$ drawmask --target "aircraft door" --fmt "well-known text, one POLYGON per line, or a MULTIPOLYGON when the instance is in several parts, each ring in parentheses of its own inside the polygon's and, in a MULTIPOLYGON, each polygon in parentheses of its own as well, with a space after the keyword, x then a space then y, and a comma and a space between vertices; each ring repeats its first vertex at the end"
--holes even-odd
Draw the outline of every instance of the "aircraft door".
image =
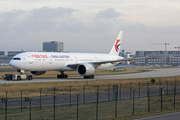
POLYGON ((28 58, 29 58, 29 64, 32 64, 33 63, 33 59, 30 55, 28 58))

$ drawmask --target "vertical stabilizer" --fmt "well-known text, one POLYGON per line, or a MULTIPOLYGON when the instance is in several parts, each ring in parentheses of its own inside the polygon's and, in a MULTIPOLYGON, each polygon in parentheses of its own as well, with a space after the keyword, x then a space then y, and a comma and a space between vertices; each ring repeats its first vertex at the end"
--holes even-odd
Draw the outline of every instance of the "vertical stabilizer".
POLYGON ((122 30, 121 30, 114 44, 113 45, 113 46, 109 54, 119 56, 120 49, 122 40, 123 32, 122 30))

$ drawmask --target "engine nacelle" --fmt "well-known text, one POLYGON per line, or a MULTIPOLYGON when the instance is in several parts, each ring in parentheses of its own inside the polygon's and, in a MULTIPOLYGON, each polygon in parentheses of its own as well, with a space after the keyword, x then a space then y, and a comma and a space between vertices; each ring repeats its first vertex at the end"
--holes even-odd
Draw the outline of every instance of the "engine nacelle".
POLYGON ((91 64, 80 64, 77 68, 77 70, 78 74, 82 76, 86 76, 93 75, 93 74, 95 71, 94 65, 93 67, 91 64))
POLYGON ((29 72, 33 75, 41 75, 45 74, 46 71, 31 71, 29 72))

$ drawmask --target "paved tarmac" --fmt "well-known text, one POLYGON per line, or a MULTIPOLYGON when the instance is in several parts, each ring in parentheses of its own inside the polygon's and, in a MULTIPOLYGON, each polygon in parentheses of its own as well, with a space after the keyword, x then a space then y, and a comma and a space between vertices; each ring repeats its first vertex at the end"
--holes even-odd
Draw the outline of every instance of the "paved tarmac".
POLYGON ((180 112, 174 112, 176 113, 172 113, 160 115, 147 117, 143 118, 135 119, 133 120, 180 120, 180 112))
POLYGON ((147 72, 135 73, 124 74, 110 75, 103 75, 95 76, 95 78, 93 79, 84 79, 84 78, 80 76, 81 77, 70 77, 67 79, 48 78, 37 78, 30 81, 29 80, 13 81, 8 81, 1 79, 0 80, 0 84, 4 84, 7 83, 5 84, 14 83, 28 83, 45 82, 51 82, 68 81, 79 81, 96 80, 107 80, 118 79, 122 79, 139 78, 143 78, 158 77, 162 77, 175 76, 179 76, 180 74, 180 68, 165 68, 161 69, 147 69, 143 70, 145 69, 142 70, 147 72))
POLYGON ((2 69, 1 67, 0 72, 16 72, 17 70, 16 69, 12 69, 4 68, 2 69))

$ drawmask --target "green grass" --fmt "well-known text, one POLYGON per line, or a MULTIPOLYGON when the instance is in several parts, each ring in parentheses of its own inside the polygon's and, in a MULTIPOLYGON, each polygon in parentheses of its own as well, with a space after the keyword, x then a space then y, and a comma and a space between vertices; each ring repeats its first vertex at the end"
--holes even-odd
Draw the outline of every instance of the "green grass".
MULTIPOLYGON (((147 97, 141 98, 136 98, 135 100, 134 115, 132 114, 133 112, 133 100, 131 99, 123 100, 119 100, 117 103, 117 116, 119 117, 114 120, 126 120, 126 119, 142 117, 164 113, 172 112, 175 111, 179 111, 180 105, 180 95, 176 94, 176 109, 174 109, 174 106, 173 95, 165 96, 163 96, 163 109, 161 113, 161 103, 160 98, 159 96, 155 96, 150 98, 150 109, 150 113, 148 113, 148 101, 147 97)), ((69 105, 64 105, 62 106, 56 106, 55 109, 55 116, 57 120, 61 119, 64 120, 73 120, 77 118, 77 106, 72 104, 71 108, 69 105)), ((110 120, 115 118, 115 103, 116 102, 113 101, 109 102, 100 102, 98 105, 98 119, 101 120, 105 120, 109 119, 110 120)), ((32 107, 31 114, 32 114, 31 119, 34 120, 52 120, 54 117, 54 110, 53 106, 45 106, 47 107, 42 107, 42 110, 39 110, 39 107, 32 107)), ((78 109, 79 107, 78 116, 79 120, 92 120, 96 119, 96 103, 89 103, 89 104, 82 105, 84 104, 79 104, 78 109)), ((20 108, 8 108, 8 120, 29 120, 29 108, 24 107, 22 114, 20 108)), ((4 114, 4 110, 2 107, 0 110, 0 119, 4 119, 5 118, 4 114)))
MULTIPOLYGON (((7 97, 10 98, 20 98, 20 90, 23 90, 22 94, 24 98, 25 97, 38 97, 39 95, 39 88, 42 88, 42 96, 49 96, 53 95, 54 87, 56 88, 56 95, 69 94, 70 88, 69 86, 72 86, 72 94, 83 93, 83 86, 86 85, 86 93, 91 93, 96 92, 96 85, 99 85, 99 92, 108 91, 108 86, 110 83, 110 91, 114 90, 113 89, 112 87, 114 84, 118 84, 122 83, 121 86, 121 90, 125 90, 130 89, 130 82, 132 82, 131 87, 131 89, 139 89, 139 81, 140 83, 140 88, 147 88, 147 81, 148 83, 148 87, 150 88, 155 87, 159 87, 160 85, 159 79, 160 81, 161 79, 161 87, 166 87, 168 82, 169 89, 170 89, 175 85, 175 81, 174 79, 180 79, 180 76, 176 77, 170 77, 156 78, 155 77, 156 81, 155 83, 150 83, 151 78, 132 79, 124 80, 104 80, 82 81, 78 81, 60 82, 56 82, 42 83, 44 82, 38 83, 33 83, 5 84, 0 84, 0 98, 2 98, 6 97, 5 91, 8 91, 7 97)), ((178 80, 176 81, 176 85, 180 85, 180 81, 178 80)))

